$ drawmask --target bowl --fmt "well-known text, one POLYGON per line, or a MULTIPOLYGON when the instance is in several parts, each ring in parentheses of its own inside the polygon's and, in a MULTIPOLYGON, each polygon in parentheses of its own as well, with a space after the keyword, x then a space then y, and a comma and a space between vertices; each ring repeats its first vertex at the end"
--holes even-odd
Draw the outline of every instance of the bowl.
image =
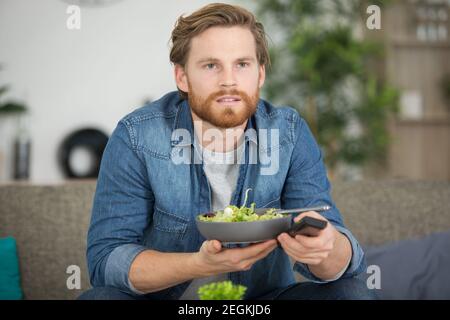
POLYGON ((288 214, 282 217, 268 220, 249 221, 241 222, 225 222, 203 221, 199 220, 200 215, 196 217, 196 224, 200 234, 208 240, 217 240, 223 243, 249 243, 260 242, 276 238, 280 234, 289 230, 292 223, 292 216, 288 214))

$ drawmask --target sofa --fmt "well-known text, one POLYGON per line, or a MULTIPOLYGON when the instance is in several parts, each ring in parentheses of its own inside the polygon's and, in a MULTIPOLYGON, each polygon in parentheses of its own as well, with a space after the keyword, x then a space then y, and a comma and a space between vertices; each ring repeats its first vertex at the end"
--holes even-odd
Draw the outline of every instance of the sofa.
MULTIPOLYGON (((21 283, 25 299, 74 299, 83 291, 90 287, 85 255, 86 247, 86 237, 90 219, 92 203, 96 184, 95 179, 86 181, 71 181, 56 185, 11 184, 0 186, 0 237, 12 236, 16 239, 20 265, 21 283), (68 289, 67 282, 72 273, 68 266, 79 266, 81 273, 81 287, 68 289)), ((388 247, 393 257, 400 258, 392 249, 399 243, 410 243, 404 241, 419 241, 435 234, 444 234, 450 230, 450 182, 416 182, 399 180, 375 181, 332 182, 332 194, 337 205, 341 210, 344 221, 363 246, 374 252, 376 257, 380 255, 380 248, 388 247)), ((446 292, 441 291, 437 297, 450 299, 446 292)), ((401 296, 386 295, 387 298, 410 298, 406 295, 401 296)), ((440 261, 437 266, 445 269, 445 261, 440 261)), ((446 241, 441 245, 446 246, 446 241)))

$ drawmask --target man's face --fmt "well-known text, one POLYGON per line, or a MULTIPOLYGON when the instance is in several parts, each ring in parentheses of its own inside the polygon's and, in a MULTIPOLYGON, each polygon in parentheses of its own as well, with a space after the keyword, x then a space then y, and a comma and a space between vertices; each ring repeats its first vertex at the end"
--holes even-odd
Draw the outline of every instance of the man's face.
POLYGON ((177 84, 180 89, 188 93, 188 100, 193 112, 200 118, 219 128, 231 128, 241 125, 255 112, 259 97, 259 90, 263 85, 265 77, 265 71, 264 66, 259 66, 256 56, 256 47, 254 37, 249 29, 237 26, 232 27, 216 27, 210 28, 192 39, 189 55, 184 69, 180 66, 176 66, 175 73, 177 84))

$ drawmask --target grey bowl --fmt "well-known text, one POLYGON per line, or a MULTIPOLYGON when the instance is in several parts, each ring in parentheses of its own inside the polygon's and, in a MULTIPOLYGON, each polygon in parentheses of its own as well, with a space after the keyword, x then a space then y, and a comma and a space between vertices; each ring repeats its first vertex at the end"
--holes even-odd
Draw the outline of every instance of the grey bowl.
POLYGON ((218 240, 224 243, 248 243, 259 242, 276 238, 280 233, 287 231, 290 227, 293 219, 289 213, 286 216, 269 220, 245 222, 220 222, 202 221, 198 219, 200 215, 196 217, 196 222, 199 232, 208 240, 218 240))

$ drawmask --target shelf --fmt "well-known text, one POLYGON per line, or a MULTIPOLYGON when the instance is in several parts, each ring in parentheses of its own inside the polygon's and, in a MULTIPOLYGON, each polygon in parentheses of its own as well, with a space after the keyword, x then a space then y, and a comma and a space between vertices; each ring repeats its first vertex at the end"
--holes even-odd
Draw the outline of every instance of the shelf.
POLYGON ((414 120, 404 119, 395 119, 395 124, 398 125, 421 125, 434 126, 439 125, 450 126, 450 117, 446 117, 448 118, 427 119, 414 120))
POLYGON ((421 41, 416 39, 412 39, 399 38, 395 39, 390 39, 388 42, 389 45, 391 45, 395 47, 410 47, 428 49, 426 48, 431 48, 450 49, 450 40, 444 41, 421 41))

